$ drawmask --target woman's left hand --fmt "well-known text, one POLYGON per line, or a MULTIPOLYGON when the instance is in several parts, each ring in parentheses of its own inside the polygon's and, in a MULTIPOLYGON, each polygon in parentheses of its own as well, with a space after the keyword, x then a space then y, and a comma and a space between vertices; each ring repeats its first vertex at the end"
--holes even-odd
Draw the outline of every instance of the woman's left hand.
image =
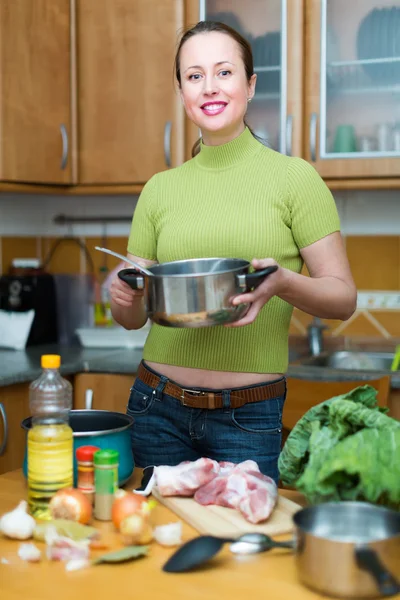
MULTIPOLYGON (((254 322, 260 310, 272 297, 282 293, 286 286, 287 282, 287 270, 278 266, 278 270, 265 278, 265 279, 257 288, 250 292, 236 296, 232 300, 232 305, 237 305, 243 303, 250 303, 250 308, 244 317, 238 321, 225 325, 225 327, 238 327, 250 324, 254 322)), ((265 259, 253 259, 251 263, 255 270, 260 270, 273 265, 277 265, 276 261, 270 258, 265 259)))

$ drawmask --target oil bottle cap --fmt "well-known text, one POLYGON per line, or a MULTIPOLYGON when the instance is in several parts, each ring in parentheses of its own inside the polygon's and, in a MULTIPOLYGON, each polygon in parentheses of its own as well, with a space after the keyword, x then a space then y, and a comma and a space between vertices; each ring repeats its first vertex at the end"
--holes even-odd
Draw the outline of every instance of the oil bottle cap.
POLYGON ((119 452, 115 450, 110 449, 101 450, 97 451, 94 455, 94 465, 113 465, 118 464, 119 456, 119 452))
POLYGON ((61 359, 59 355, 42 355, 41 360, 41 368, 57 369, 59 368, 61 363, 61 359))

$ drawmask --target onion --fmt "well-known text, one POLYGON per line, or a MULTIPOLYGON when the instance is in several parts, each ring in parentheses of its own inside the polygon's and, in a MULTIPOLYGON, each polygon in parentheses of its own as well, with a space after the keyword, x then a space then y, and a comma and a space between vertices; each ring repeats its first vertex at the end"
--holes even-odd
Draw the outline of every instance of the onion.
POLYGON ((92 506, 89 500, 81 491, 74 488, 64 488, 56 492, 56 493, 52 498, 49 505, 51 515, 53 519, 65 519, 78 522, 84 524, 88 524, 92 517, 92 506))
POLYGON ((130 492, 123 493, 121 490, 116 493, 112 508, 112 520, 115 527, 119 530, 122 522, 125 518, 135 514, 139 514, 144 517, 148 515, 150 510, 146 499, 141 495, 130 492))

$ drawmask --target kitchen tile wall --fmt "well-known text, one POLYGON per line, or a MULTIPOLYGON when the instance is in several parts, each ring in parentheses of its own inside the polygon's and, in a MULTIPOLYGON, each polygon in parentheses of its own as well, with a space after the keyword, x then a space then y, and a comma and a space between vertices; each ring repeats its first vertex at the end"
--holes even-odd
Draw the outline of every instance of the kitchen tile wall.
MULTIPOLYGON (((102 216, 131 216, 138 198, 133 196, 107 197, 74 197, 19 195, 12 196, 2 195, 0 199, 0 268, 2 273, 7 272, 13 257, 46 257, 54 241, 64 236, 74 236, 87 244, 97 273, 102 265, 111 270, 119 262, 94 250, 94 245, 106 245, 122 253, 126 253, 126 239, 129 233, 129 223, 91 224, 60 226, 53 224, 54 215, 64 214, 75 217, 102 216)), ((348 191, 335 193, 348 255, 358 290, 400 292, 400 193, 395 190, 383 191, 348 191)), ((378 337, 400 337, 400 310, 394 309, 360 308, 348 322, 326 321, 328 334, 335 335, 378 337)), ((64 241, 58 248, 49 265, 50 272, 76 273, 89 271, 90 263, 74 241, 64 241)), ((311 317, 295 309, 291 325, 291 333, 305 333, 311 317)))

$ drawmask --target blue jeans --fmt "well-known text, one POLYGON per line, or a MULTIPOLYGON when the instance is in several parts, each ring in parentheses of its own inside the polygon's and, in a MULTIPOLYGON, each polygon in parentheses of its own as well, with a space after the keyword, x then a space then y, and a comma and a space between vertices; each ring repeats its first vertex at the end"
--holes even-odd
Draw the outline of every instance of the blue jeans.
POLYGON ((253 403, 248 403, 238 408, 231 408, 229 399, 231 390, 244 388, 233 388, 225 391, 226 408, 209 410, 184 406, 178 399, 158 391, 136 378, 129 397, 127 413, 135 419, 131 429, 131 439, 135 465, 142 468, 152 465, 176 465, 185 460, 194 461, 204 456, 219 461, 230 461, 236 463, 251 459, 257 462, 261 472, 271 477, 278 483, 279 476, 277 463, 281 447, 282 413, 286 395, 253 403))

